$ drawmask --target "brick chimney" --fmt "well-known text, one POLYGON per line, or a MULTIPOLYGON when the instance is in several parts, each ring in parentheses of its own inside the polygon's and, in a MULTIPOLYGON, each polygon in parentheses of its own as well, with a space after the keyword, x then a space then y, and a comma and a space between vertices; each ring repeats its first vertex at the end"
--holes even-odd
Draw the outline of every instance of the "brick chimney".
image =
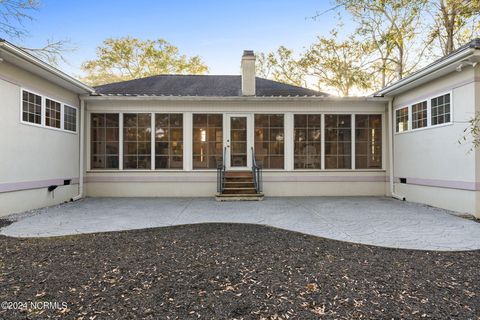
POLYGON ((244 50, 241 62, 241 67, 242 89, 242 95, 247 96, 253 96, 257 93, 255 92, 256 84, 255 63, 256 59, 253 50, 244 50))

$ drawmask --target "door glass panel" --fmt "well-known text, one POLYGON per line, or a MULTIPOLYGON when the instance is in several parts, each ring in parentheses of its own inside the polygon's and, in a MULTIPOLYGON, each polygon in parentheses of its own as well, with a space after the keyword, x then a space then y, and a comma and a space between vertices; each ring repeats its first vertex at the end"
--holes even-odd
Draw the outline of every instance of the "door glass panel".
POLYGON ((230 137, 231 141, 230 146, 230 161, 231 167, 247 167, 247 117, 230 117, 230 137))

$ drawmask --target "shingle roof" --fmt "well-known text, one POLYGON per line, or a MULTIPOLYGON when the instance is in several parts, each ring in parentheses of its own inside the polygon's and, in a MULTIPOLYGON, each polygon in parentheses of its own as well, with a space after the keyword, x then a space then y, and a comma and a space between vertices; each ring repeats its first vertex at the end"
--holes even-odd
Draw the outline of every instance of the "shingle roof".
MULTIPOLYGON (((107 84, 95 87, 96 93, 104 95, 138 95, 161 96, 218 96, 223 97, 242 96, 241 89, 241 76, 231 75, 159 75, 149 77, 115 83, 107 84)), ((257 77, 256 77, 256 96, 329 96, 325 93, 257 77)))

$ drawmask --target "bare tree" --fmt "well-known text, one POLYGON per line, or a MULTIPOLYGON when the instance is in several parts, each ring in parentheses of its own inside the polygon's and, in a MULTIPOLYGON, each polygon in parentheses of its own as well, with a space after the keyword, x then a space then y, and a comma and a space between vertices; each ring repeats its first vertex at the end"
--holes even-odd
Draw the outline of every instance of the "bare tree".
MULTIPOLYGON (((15 42, 22 42, 29 34, 24 25, 25 21, 33 21, 32 13, 39 8, 39 2, 36 0, 0 0, 0 37, 6 38, 15 42)), ((74 49, 68 45, 70 44, 69 40, 47 40, 46 44, 42 47, 36 48, 25 47, 20 45, 19 47, 29 52, 37 57, 50 63, 57 65, 60 61, 64 61, 63 54, 74 49)))

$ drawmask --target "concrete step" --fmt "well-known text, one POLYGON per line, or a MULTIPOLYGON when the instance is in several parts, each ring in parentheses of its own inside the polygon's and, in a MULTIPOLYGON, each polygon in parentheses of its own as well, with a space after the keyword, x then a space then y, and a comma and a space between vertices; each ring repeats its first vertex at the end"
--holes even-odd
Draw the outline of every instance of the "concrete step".
POLYGON ((225 188, 253 188, 255 187, 253 182, 249 181, 225 181, 225 188))
POLYGON ((264 197, 263 193, 258 193, 260 194, 217 194, 216 197, 216 201, 221 201, 219 202, 226 201, 260 201, 264 199, 264 197))
POLYGON ((252 178, 253 180, 253 176, 251 172, 225 172, 225 178, 252 178))
POLYGON ((222 195, 223 194, 256 194, 257 192, 255 188, 224 188, 222 195))

